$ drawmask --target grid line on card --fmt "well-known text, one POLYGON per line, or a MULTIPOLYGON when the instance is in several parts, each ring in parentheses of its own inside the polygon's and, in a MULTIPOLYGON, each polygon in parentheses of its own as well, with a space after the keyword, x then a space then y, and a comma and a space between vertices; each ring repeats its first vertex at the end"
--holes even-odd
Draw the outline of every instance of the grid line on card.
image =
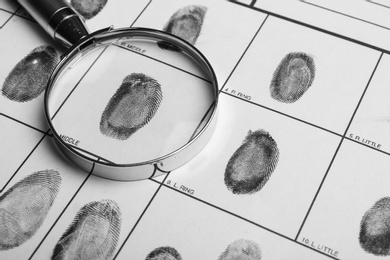
POLYGON ((3 8, 0 8, 0 11, 2 11, 12 14, 16 13, 15 12, 7 10, 3 8))
POLYGON ((257 36, 259 32, 260 31, 267 20, 269 16, 270 15, 266 15, 266 16, 261 24, 259 28, 254 35, 246 48, 239 59, 238 60, 234 67, 227 78, 220 91, 220 93, 222 92, 230 78, 235 71, 238 66, 248 50, 257 36))
POLYGON ((152 174, 148 179, 151 180, 153 180, 153 178, 158 176, 160 175, 155 175, 158 173, 156 172, 161 172, 163 174, 168 174, 172 171, 165 171, 159 168, 157 164, 154 164, 154 170, 152 174))
POLYGON ((121 45, 113 44, 116 46, 120 48, 124 49, 133 53, 137 54, 154 61, 158 62, 167 66, 175 69, 202 80, 206 82, 211 83, 211 81, 195 74, 185 70, 181 68, 165 62, 159 59, 154 58, 138 52, 121 45))
POLYGON ((283 20, 315 30, 332 36, 341 39, 343 39, 356 44, 381 52, 385 53, 390 55, 390 50, 387 50, 376 46, 371 44, 366 43, 362 41, 333 32, 319 27, 290 18, 279 14, 262 9, 257 7, 251 6, 249 6, 236 0, 226 0, 232 3, 247 7, 248 8, 255 10, 283 20))
POLYGON ((15 15, 14 13, 4 9, 0 8, 0 11, 3 11, 11 14, 9 18, 2 24, 0 25, 0 29, 2 29, 15 15))
MULTIPOLYGON (((115 165, 115 163, 114 162, 100 156, 96 154, 91 152, 84 149, 82 149, 78 147, 75 145, 68 143, 67 142, 67 146, 69 146, 73 148, 73 149, 85 154, 87 154, 98 159, 98 160, 103 161, 106 163, 112 164, 115 165)), ((61 136, 60 137, 61 139, 61 136)))
POLYGON ((364 146, 365 147, 376 151, 386 155, 390 156, 390 152, 387 152, 371 146, 367 144, 361 142, 351 138, 347 136, 345 138, 348 140, 360 145, 364 146))
POLYGON ((50 136, 47 134, 45 134, 38 142, 31 151, 26 157, 9 179, 1 189, 0 188, 0 192, 1 194, 4 190, 12 180, 18 172, 20 169, 25 163, 34 152, 36 149, 44 139, 46 136, 50 136))
POLYGON ((346 136, 347 133, 350 126, 359 107, 362 101, 370 83, 383 56, 383 52, 379 58, 368 81, 359 101, 352 115, 347 127, 337 148, 326 171, 324 176, 310 205, 305 217, 297 234, 295 240, 297 240, 306 222, 306 221, 309 216, 317 198, 324 184, 330 170, 341 146, 344 140, 345 139, 349 140, 346 136))
POLYGON ((30 16, 28 15, 21 15, 17 13, 20 11, 25 9, 21 6, 19 6, 19 8, 15 11, 14 15, 18 17, 22 18, 34 23, 37 23, 37 21, 30 16))
POLYGON ((205 204, 215 209, 223 212, 246 222, 280 237, 290 241, 297 245, 304 247, 311 250, 328 257, 332 259, 339 260, 338 258, 334 257, 323 252, 318 251, 312 247, 301 243, 295 240, 276 231, 266 227, 246 218, 224 209, 199 198, 192 196, 164 183, 166 178, 165 178, 162 184, 163 186, 172 190, 182 195, 186 196, 199 202, 203 204, 205 204))
POLYGON ((389 8, 390 10, 390 5, 386 5, 381 3, 375 2, 377 1, 365 0, 368 2, 372 4, 374 4, 385 8, 389 8))
MULTIPOLYGON (((207 110, 197 126, 194 131, 190 138, 189 137, 188 143, 192 140, 201 128, 201 126, 205 123, 207 123, 207 118, 209 117, 208 115, 213 112, 213 108, 216 109, 215 106, 215 101, 213 101, 209 108, 207 110)), ((219 92, 220 94, 220 91, 219 92)))
MULTIPOLYGON (((348 138, 346 135, 349 129, 356 114, 364 97, 369 85, 370 85, 372 79, 379 65, 384 54, 383 52, 382 52, 376 64, 372 73, 364 90, 355 110, 345 131, 344 136, 346 138, 348 138)), ((389 153, 383 152, 387 154, 389 153)))
POLYGON ((15 16, 18 17, 25 19, 32 22, 37 23, 35 20, 29 17, 24 16, 17 13, 21 10, 23 10, 23 7, 19 6, 15 11, 10 11, 3 8, 0 8, 0 11, 3 11, 8 13, 12 15, 7 19, 3 25, 0 25, 0 29, 15 16))
POLYGON ((151 4, 152 0, 150 0, 148 3, 143 9, 140 13, 134 20, 129 27, 133 27, 134 23, 136 23, 136 22, 139 18, 145 11, 149 6, 151 4))
POLYGON ((0 114, 0 115, 4 115, 3 116, 18 123, 28 127, 39 132, 43 134, 46 134, 52 136, 52 134, 51 133, 47 131, 47 132, 41 130, 35 127, 21 121, 17 119, 3 113, 0 114))
POLYGON ((379 27, 383 29, 390 30, 388 27, 365 20, 348 14, 331 9, 317 4, 311 3, 307 1, 303 0, 298 0, 301 2, 305 4, 307 4, 315 7, 318 8, 331 12, 347 17, 362 22, 375 26, 379 27))
POLYGON ((74 87, 69 93, 62 103, 58 108, 57 110, 51 118, 50 120, 53 120, 61 109, 65 103, 69 98, 77 87, 87 74, 92 68, 99 58, 103 54, 106 49, 104 49, 98 56, 94 61, 89 67, 77 83, 74 87))
POLYGON ((230 93, 224 92, 221 93, 228 95, 232 97, 256 106, 266 109, 270 111, 281 115, 297 121, 308 125, 314 127, 332 134, 337 136, 342 137, 342 135, 320 126, 298 118, 287 114, 276 110, 266 106, 241 98, 237 96, 230 93))
POLYGON ((316 192, 311 203, 307 212, 299 229, 295 238, 295 242, 296 240, 298 243, 298 238, 305 224, 307 219, 309 216, 317 198, 321 190, 331 168, 335 159, 342 144, 344 140, 344 138, 342 138, 339 143, 333 156, 326 171, 316 192))
POLYGON ((148 179, 150 180, 159 184, 159 185, 157 189, 148 203, 138 219, 137 220, 132 229, 131 229, 129 233, 124 240, 122 244, 119 248, 114 257, 113 260, 115 260, 120 253, 127 241, 134 231, 145 214, 149 208, 149 207, 159 192, 165 181, 169 175, 169 173, 167 173, 164 177, 163 181, 160 183, 157 181, 153 179, 148 179))
POLYGON ((252 0, 250 4, 250 6, 254 6, 256 4, 257 0, 252 0))
POLYGON ((91 174, 93 171, 95 163, 93 166, 91 170, 85 179, 81 184, 74 194, 63 209, 48 231, 47 231, 45 235, 40 242, 31 255, 28 259, 32 259, 35 254, 47 237, 59 220, 72 202, 79 192, 91 175, 91 174))

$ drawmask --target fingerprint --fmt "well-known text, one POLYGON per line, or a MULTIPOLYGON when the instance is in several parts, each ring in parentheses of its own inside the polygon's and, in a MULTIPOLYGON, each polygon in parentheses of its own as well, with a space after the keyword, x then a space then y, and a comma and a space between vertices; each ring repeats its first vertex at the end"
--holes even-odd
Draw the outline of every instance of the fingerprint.
POLYGON ((31 238, 41 226, 47 215, 59 191, 61 182, 61 178, 58 172, 53 170, 46 170, 36 172, 19 181, 0 197, 0 250, 7 250, 19 246, 31 238))
POLYGON ((363 249, 367 252, 375 255, 382 256, 390 256, 390 197, 384 197, 376 202, 364 215, 361 221, 359 239, 360 244, 363 249))
POLYGON ((148 123, 154 116, 162 100, 162 93, 160 85, 155 79, 140 73, 134 73, 125 77, 120 87, 109 101, 102 115, 100 123, 100 129, 101 133, 107 136, 121 140, 125 140, 138 130, 148 123))
POLYGON ((86 19, 90 19, 94 17, 103 9, 107 2, 107 0, 71 0, 71 4, 76 11, 80 14, 86 19))
POLYGON ((222 253, 218 259, 219 260, 261 260, 261 251, 259 247, 255 242, 249 240, 239 239, 241 240, 237 240, 229 245, 226 250, 222 253))
POLYGON ((171 247, 160 247, 155 249, 150 253, 149 253, 145 260, 182 260, 181 256, 180 255, 177 251, 177 250, 171 247))
POLYGON ((8 75, 3 84, 2 89, 2 94, 10 100, 18 102, 27 102, 39 96, 43 92, 46 87, 51 74, 59 61, 59 56, 57 52, 53 47, 47 45, 43 45, 34 49, 20 61, 15 66, 8 75))
POLYGON ((258 191, 265 185, 275 168, 278 161, 279 151, 276 143, 269 133, 263 130, 259 130, 252 132, 250 130, 242 144, 235 152, 230 159, 225 170, 225 183, 228 189, 232 191, 235 194, 250 194, 258 191))
POLYGON ((121 220, 121 212, 116 202, 109 200, 102 200, 88 203, 79 210, 70 226, 68 228, 63 234, 55 246, 52 259, 110 259, 113 254, 117 244, 120 232, 121 220))
MULTIPOLYGON (((177 11, 172 15, 167 23, 164 27, 163 30, 169 33, 173 34, 194 45, 201 31, 204 19, 208 7, 196 5, 191 5, 182 8, 177 11)), ((177 47, 173 46, 166 42, 159 42, 158 45, 162 48, 166 49, 177 50, 177 47)))
POLYGON ((274 73, 273 76, 270 87, 271 96, 276 100, 285 103, 293 103, 302 97, 311 85, 314 79, 315 75, 315 65, 313 59, 305 53, 289 53, 281 62, 274 73))

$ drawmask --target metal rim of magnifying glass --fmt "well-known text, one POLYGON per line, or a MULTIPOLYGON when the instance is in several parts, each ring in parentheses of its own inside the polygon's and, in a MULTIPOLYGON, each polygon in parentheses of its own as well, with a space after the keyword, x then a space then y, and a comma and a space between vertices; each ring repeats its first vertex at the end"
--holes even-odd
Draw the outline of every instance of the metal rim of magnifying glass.
POLYGON ((53 134, 55 142, 64 155, 81 168, 86 171, 98 176, 109 179, 126 181, 139 180, 158 176, 171 171, 181 166, 189 161, 197 155, 208 142, 214 130, 216 122, 219 93, 217 78, 212 66, 202 53, 193 45, 178 37, 169 33, 149 28, 124 28, 114 29, 111 27, 93 33, 68 50, 54 70, 49 80, 45 95, 44 107, 46 120, 53 134), (210 78, 213 87, 214 101, 208 113, 208 120, 192 139, 180 148, 161 157, 151 160, 142 162, 127 164, 112 164, 90 158, 81 153, 71 145, 65 142, 56 131, 52 124, 49 111, 48 104, 52 86, 58 75, 60 75, 62 70, 72 59, 81 50, 101 40, 107 40, 120 38, 123 37, 139 37, 142 39, 150 39, 156 41, 164 41, 179 47, 181 51, 184 51, 200 65, 210 78))

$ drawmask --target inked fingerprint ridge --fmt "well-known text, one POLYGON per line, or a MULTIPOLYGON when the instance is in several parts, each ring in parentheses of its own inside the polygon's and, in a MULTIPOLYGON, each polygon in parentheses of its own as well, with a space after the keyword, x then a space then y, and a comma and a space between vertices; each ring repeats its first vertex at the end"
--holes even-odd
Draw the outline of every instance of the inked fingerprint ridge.
MULTIPOLYGON (((163 28, 164 31, 175 35, 179 37, 193 45, 195 44, 201 32, 207 10, 207 6, 197 5, 190 5, 182 8, 176 11, 170 18, 163 28), (177 30, 176 26, 180 27, 177 30)), ((174 46, 167 42, 163 41, 158 43, 159 47, 163 49, 167 49, 177 51, 179 51, 178 47, 174 46)))
POLYGON ((16 183, 8 190, 0 196, 0 250, 8 250, 20 246, 32 237, 42 225, 59 191, 61 183, 61 178, 59 172, 52 170, 44 170, 33 173, 16 183))
POLYGON ((52 47, 48 45, 42 45, 35 48, 14 66, 4 81, 2 88, 2 95, 10 100, 21 103, 30 101, 38 97, 46 88, 52 72, 59 61, 59 56, 56 50, 52 47))
POLYGON ((262 256, 262 253, 260 247, 253 241, 249 240, 239 239, 228 245, 228 246, 223 253, 219 256, 218 260, 236 260, 240 259, 245 260, 261 260, 262 256))
POLYGON ((271 97, 280 102, 285 103, 293 103, 300 99, 306 92, 309 89, 313 82, 315 77, 315 64, 313 58, 307 54, 302 52, 293 52, 286 55, 282 60, 275 71, 270 85, 270 89, 271 97))
POLYGON ((224 177, 225 184, 230 191, 235 194, 252 194, 262 189, 267 182, 277 165, 279 158, 279 150, 275 141, 267 131, 261 129, 253 132, 249 131, 242 144, 234 153, 229 160, 225 170, 225 179, 224 177))
POLYGON ((100 131, 103 135, 120 140, 126 140, 133 134, 150 122, 150 121, 155 115, 161 103, 163 97, 161 87, 157 80, 142 73, 132 73, 124 78, 121 85, 109 101, 101 117, 100 126, 100 131))
POLYGON ((112 256, 116 248, 120 234, 121 222, 121 212, 119 207, 116 202, 112 200, 104 199, 105 200, 91 202, 85 205, 80 209, 67 229, 60 238, 55 247, 53 252, 52 259, 75 259, 76 257, 80 257, 80 259, 107 259, 112 256))
POLYGON ((359 242, 362 248, 368 253, 379 256, 390 256, 390 197, 384 197, 379 200, 366 212, 362 218, 360 226, 359 238, 359 242))
POLYGON ((147 255, 146 259, 144 260, 182 260, 182 258, 178 251, 175 248, 167 246, 163 246, 165 247, 160 247, 155 249, 147 255))

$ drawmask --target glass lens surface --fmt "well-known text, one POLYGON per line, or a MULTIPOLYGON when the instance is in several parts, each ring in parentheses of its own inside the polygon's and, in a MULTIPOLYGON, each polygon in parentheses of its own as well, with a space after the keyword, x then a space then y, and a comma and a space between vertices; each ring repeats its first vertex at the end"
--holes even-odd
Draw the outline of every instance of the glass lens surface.
POLYGON ((206 124, 212 111, 215 95, 210 76, 190 55, 176 49, 166 42, 136 37, 126 37, 113 42, 112 40, 97 44, 71 57, 54 80, 47 103, 47 110, 53 129, 70 148, 93 160, 116 164, 135 164, 157 159, 175 151, 190 141, 206 124))

